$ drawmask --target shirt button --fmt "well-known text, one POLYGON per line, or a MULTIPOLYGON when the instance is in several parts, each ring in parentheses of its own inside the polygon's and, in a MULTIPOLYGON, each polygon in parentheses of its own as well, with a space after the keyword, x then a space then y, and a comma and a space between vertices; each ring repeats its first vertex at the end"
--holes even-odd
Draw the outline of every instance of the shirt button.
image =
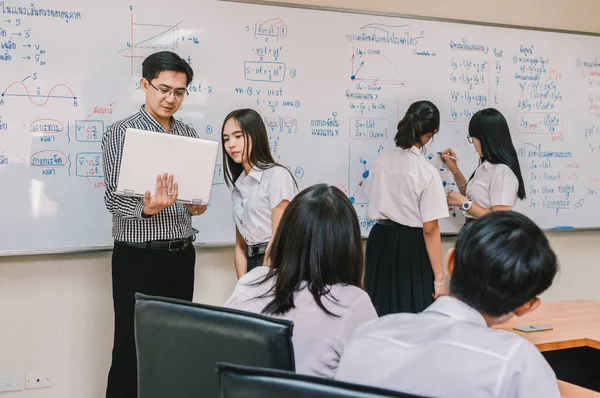
POLYGON ((243 225, 243 221, 240 221, 241 225, 243 225))

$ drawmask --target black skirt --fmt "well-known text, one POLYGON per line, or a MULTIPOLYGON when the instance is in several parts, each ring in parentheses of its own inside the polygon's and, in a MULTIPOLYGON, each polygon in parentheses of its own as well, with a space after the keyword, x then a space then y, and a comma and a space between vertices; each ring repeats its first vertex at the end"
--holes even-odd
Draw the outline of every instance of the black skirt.
POLYGON ((263 265, 265 254, 260 254, 252 257, 248 257, 247 262, 247 272, 251 272, 250 271, 255 268, 263 265))
POLYGON ((434 284, 434 277, 429 257, 426 248, 422 228, 409 227, 386 220, 386 224, 377 223, 370 232, 367 243, 366 252, 365 287, 367 292, 370 296, 379 316, 383 316, 392 313, 408 312, 415 313, 421 312, 433 302, 434 284))

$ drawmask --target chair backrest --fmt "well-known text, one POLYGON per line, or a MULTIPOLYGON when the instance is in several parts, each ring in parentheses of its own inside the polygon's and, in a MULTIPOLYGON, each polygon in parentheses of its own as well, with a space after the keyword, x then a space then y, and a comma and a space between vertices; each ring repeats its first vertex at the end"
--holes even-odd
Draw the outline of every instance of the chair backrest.
POLYGON ((286 371, 237 365, 226 363, 217 363, 217 370, 219 377, 220 398, 235 398, 239 397, 250 398, 362 398, 425 398, 418 396, 379 388, 343 382, 335 380, 298 374, 286 371))
POLYGON ((136 294, 135 313, 135 334, 137 353, 139 398, 180 398, 197 397, 210 398, 219 396, 218 381, 215 371, 216 363, 222 361, 233 363, 294 371, 295 367, 292 340, 293 322, 270 318, 257 314, 219 307, 204 305, 178 300, 136 294))

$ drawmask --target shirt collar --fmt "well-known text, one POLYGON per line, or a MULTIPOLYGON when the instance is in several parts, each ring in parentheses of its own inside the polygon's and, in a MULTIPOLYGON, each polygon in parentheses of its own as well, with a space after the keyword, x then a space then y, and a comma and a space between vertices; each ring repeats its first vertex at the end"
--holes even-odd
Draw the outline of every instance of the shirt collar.
POLYGON ((493 164, 485 160, 483 160, 481 164, 486 170, 490 170, 493 166, 493 164))
POLYGON ((249 176, 253 178, 258 182, 261 182, 264 172, 264 170, 259 169, 255 167, 250 171, 249 176))
MULTIPOLYGON (((165 131, 163 126, 153 117, 151 116, 147 110, 146 110, 144 105, 143 104, 140 108, 140 113, 144 119, 158 129, 158 131, 165 131)), ((175 128, 176 120, 172 117, 170 117, 170 129, 172 132, 175 128)))
POLYGON ((264 172, 264 170, 259 169, 255 167, 253 167, 248 175, 245 171, 246 170, 242 171, 242 172, 238 178, 235 183, 236 187, 246 176, 248 176, 260 183, 262 179, 264 172))
POLYGON ((451 296, 442 296, 435 300, 435 302, 422 312, 427 313, 436 313, 456 320, 476 324, 483 327, 487 327, 487 323, 480 313, 465 303, 451 296))
POLYGON ((421 150, 415 146, 413 146, 409 149, 405 149, 400 147, 396 147, 395 149, 402 152, 408 153, 412 153, 418 155, 419 157, 423 157, 423 154, 421 150))

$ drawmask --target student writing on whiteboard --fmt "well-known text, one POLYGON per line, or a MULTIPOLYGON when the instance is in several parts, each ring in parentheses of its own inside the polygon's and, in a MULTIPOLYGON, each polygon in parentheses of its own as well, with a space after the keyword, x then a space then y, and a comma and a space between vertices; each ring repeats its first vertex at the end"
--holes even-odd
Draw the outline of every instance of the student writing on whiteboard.
POLYGON ((473 145, 480 157, 480 163, 468 182, 457 165, 456 153, 451 149, 442 152, 441 157, 453 175, 460 192, 452 191, 447 194, 448 205, 459 206, 467 220, 480 217, 492 211, 512 210, 519 200, 525 198, 525 188, 518 159, 517 153, 512 142, 509 127, 503 115, 497 109, 489 108, 476 112, 470 120, 468 139, 473 145))
POLYGON ((377 314, 367 293, 361 289, 364 266, 360 227, 356 213, 347 196, 340 189, 324 184, 318 184, 305 189, 294 198, 285 212, 274 238, 271 250, 271 267, 257 267, 242 277, 225 306, 294 321, 293 341, 297 372, 324 377, 334 377, 339 359, 345 345, 356 328, 363 323, 377 318, 377 314))
POLYGON ((441 240, 438 220, 449 216, 445 193, 439 173, 423 156, 424 147, 437 132, 440 124, 439 109, 430 101, 419 101, 412 104, 399 124, 395 138, 396 148, 382 154, 374 161, 367 189, 370 199, 368 217, 377 221, 367 238, 365 286, 380 316, 398 312, 420 312, 445 292, 442 267, 441 240))
POLYGON ((138 292, 192 301, 194 283, 195 251, 192 245, 196 231, 192 228, 191 215, 201 215, 206 209, 205 205, 183 206, 176 202, 178 187, 172 176, 165 175, 157 176, 154 194, 147 190, 144 199, 115 195, 122 156, 125 133, 128 127, 152 131, 161 134, 166 133, 198 138, 194 129, 174 119, 173 115, 180 107, 193 76, 192 68, 175 53, 165 51, 150 55, 143 61, 141 85, 145 95, 145 102, 137 113, 112 125, 103 136, 102 149, 104 172, 106 185, 105 204, 112 215, 114 244, 112 259, 112 282, 115 324, 112 364, 108 376, 106 398, 137 397, 137 372, 134 333, 134 294, 138 292))
POLYGON ((285 209, 297 192, 297 185, 294 178, 288 170, 275 162, 270 151, 267 132, 261 116, 253 109, 242 109, 233 111, 225 118, 222 129, 223 157, 226 163, 225 174, 225 181, 232 190, 233 211, 236 228, 236 244, 234 258, 236 271, 238 278, 255 267, 263 264, 268 265, 268 253, 271 237, 275 232, 285 209))

